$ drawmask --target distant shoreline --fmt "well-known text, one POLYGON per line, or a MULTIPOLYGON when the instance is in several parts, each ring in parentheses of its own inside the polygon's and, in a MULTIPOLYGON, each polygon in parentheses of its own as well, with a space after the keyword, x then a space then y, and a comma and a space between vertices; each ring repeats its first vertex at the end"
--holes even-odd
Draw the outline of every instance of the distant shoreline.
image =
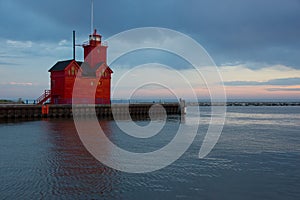
MULTIPOLYGON (((202 102, 186 102, 186 105, 189 106, 300 106, 300 101, 298 102, 259 102, 261 101, 253 102, 247 102, 249 101, 241 102, 237 101, 221 102, 213 102, 206 101, 202 102)), ((9 101, 0 101, 0 105, 1 107, 6 106, 15 106, 20 105, 24 106, 29 105, 33 106, 38 104, 27 104, 23 102, 22 103, 11 101, 7 100, 9 101)), ((162 101, 160 102, 152 102, 150 103, 157 104, 164 104, 173 103, 176 101, 170 102, 166 102, 162 101)), ((150 102, 131 102, 133 103, 128 103, 131 104, 147 104, 150 102)), ((114 104, 126 104, 129 102, 124 102, 122 103, 111 103, 114 104)))
POLYGON ((226 103, 222 102, 187 102, 187 106, 300 106, 300 102, 224 102, 226 103))
POLYGON ((25 103, 21 101, 17 101, 2 99, 0 99, 0 105, 15 104, 23 104, 25 103))
MULTIPOLYGON (((221 100, 215 100, 212 102, 208 99, 202 99, 197 102, 190 101, 186 98, 186 105, 189 106, 300 106, 300 101, 297 99, 242 99, 228 99, 225 102, 221 100)), ((128 100, 124 99, 112 99, 111 103, 114 104, 132 104, 147 103, 162 104, 169 103, 173 103, 179 101, 176 99, 132 99, 128 100)), ((4 106, 7 105, 36 105, 36 101, 34 100, 22 100, 22 98, 17 99, 19 100, 5 99, 0 99, 0 105, 4 106)))

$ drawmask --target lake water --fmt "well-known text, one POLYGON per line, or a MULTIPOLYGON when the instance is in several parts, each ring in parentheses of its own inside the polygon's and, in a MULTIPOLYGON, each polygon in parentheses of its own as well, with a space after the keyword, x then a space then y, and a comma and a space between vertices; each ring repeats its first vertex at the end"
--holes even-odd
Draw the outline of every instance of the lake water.
MULTIPOLYGON (((0 123, 0 199, 176 199, 300 199, 300 107, 228 107, 226 122, 221 137, 212 152, 204 159, 198 159, 198 154, 210 117, 210 107, 201 107, 201 123, 196 138, 188 150, 176 161, 167 167, 157 171, 141 174, 134 174, 118 171, 105 166, 91 156, 82 144, 76 132, 74 122, 70 119, 50 119, 37 121, 17 122, 6 122, 0 123)), ((137 152, 148 152, 164 146, 171 140, 180 123, 191 124, 193 119, 184 122, 177 116, 170 116, 161 132, 150 140, 133 140, 128 135, 122 134, 115 121, 109 120, 101 120, 100 124, 110 139, 116 144, 123 148, 137 152)), ((136 120, 137 124, 143 126, 147 124, 148 120, 136 120)), ((188 112, 193 113, 196 107, 188 107, 188 112)))

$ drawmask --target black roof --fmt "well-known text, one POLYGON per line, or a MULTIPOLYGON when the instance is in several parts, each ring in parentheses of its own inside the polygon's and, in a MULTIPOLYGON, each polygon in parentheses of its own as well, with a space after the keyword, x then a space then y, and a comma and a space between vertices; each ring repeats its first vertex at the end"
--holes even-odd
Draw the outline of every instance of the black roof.
MULTIPOLYGON (((99 67, 103 64, 105 63, 103 62, 101 62, 97 63, 95 67, 93 68, 90 67, 89 63, 85 62, 77 61, 75 61, 79 66, 82 70, 82 75, 85 76, 90 77, 94 77, 96 76, 96 72, 99 67)), ((48 70, 49 72, 56 71, 61 71, 65 70, 66 67, 69 66, 70 63, 74 61, 75 60, 66 60, 64 61, 58 61, 53 67, 48 70)), ((111 69, 108 66, 108 68, 112 74, 113 73, 111 69)))
POLYGON ((83 72, 83 76, 89 76, 91 77, 96 76, 96 71, 104 62, 97 63, 95 68, 91 68, 89 64, 90 63, 84 62, 81 65, 81 67, 83 72))
MULTIPOLYGON (((49 72, 54 71, 62 71, 74 60, 66 60, 64 61, 60 61, 56 63, 53 67, 48 70, 49 72)), ((81 66, 82 62, 78 61, 75 62, 80 66, 81 66)))

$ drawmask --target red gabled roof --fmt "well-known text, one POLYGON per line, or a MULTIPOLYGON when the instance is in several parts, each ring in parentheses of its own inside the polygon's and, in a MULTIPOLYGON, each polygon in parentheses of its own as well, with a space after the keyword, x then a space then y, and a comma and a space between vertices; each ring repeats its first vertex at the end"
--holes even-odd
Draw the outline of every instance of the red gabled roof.
POLYGON ((64 61, 60 61, 56 63, 53 67, 48 70, 48 72, 57 71, 63 71, 72 63, 76 63, 78 67, 80 67, 82 63, 83 62, 72 60, 66 60, 64 61))

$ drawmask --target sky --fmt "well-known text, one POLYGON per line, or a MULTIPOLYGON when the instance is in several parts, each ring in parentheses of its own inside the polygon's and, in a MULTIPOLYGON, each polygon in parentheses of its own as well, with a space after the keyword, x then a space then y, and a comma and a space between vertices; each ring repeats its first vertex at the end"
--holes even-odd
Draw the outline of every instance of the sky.
MULTIPOLYGON (((194 39, 204 48, 216 64, 222 78, 226 91, 227 98, 232 99, 300 99, 300 0, 294 0, 164 0, 160 1, 122 0, 94 0, 94 26, 102 35, 104 40, 126 30, 144 27, 162 27, 180 32, 194 39)), ((91 5, 89 0, 53 0, 49 1, 21 0, 0 0, 0 99, 36 99, 44 90, 49 88, 50 76, 48 71, 57 61, 72 59, 72 31, 76 30, 76 42, 81 44, 88 39, 91 29, 91 5)), ((110 66, 114 72, 112 87, 116 87, 121 75, 129 71, 137 65, 141 65, 150 62, 158 62, 171 66, 183 74, 193 83, 200 81, 193 78, 190 65, 181 59, 169 53, 158 51, 147 50, 128 54, 126 58, 121 58, 110 66)), ((142 88, 137 96, 162 97, 166 96, 167 90, 142 88)), ((157 74, 157 66, 151 67, 144 65, 145 69, 137 72, 140 77, 157 74)), ((114 97, 121 98, 125 95, 127 88, 135 85, 134 81, 125 81, 126 86, 120 88, 119 93, 114 97)), ((199 98, 207 98, 207 93, 201 83, 196 91, 199 98)), ((83 54, 82 50, 79 46, 76 50, 77 60, 82 60, 83 54)), ((179 88, 180 84, 170 78, 173 86, 179 88)))

